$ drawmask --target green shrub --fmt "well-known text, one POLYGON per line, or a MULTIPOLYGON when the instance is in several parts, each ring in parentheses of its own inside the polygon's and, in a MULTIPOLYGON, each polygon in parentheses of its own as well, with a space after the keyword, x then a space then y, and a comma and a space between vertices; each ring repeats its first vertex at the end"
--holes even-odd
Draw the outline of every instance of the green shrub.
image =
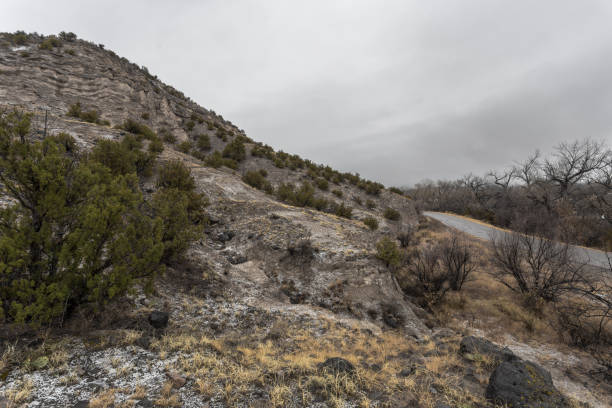
POLYGON ((375 209, 376 207, 376 203, 372 200, 368 199, 366 202, 366 207, 371 210, 375 209))
POLYGON ((259 174, 260 173, 262 177, 267 177, 268 175, 268 174, 267 170, 266 170, 262 168, 262 169, 259 170, 259 174))
POLYGON ((99 113, 95 110, 83 111, 80 102, 78 102, 72 105, 71 105, 67 114, 68 116, 76 118, 86 122, 105 125, 111 124, 105 120, 101 120, 99 113))
POLYGON ((143 137, 149 140, 152 140, 156 138, 155 132, 145 125, 131 119, 127 119, 123 124, 121 128, 126 131, 143 137))
POLYGON ((69 32, 61 31, 59 34, 59 38, 64 41, 69 42, 73 42, 77 40, 77 36, 75 33, 71 32, 69 32))
POLYGON ((332 210, 335 215, 346 218, 350 219, 352 216, 352 208, 348 207, 344 203, 340 203, 340 205, 336 204, 334 204, 332 210))
POLYGON ((65 52, 70 55, 72 56, 76 55, 75 51, 72 49, 67 49, 65 52))
POLYGON ((376 230, 378 227, 378 222, 376 218, 369 216, 363 219, 363 223, 372 230, 376 230))
POLYGON ((157 182, 158 191, 154 194, 152 205, 155 215, 162 220, 163 228, 162 241, 164 245, 162 260, 166 262, 176 262, 192 241, 196 239, 202 232, 207 219, 203 212, 208 203, 205 197, 195 191, 195 182, 188 167, 180 161, 170 161, 160 167, 157 182))
POLYGON ((318 188, 324 191, 327 191, 329 188, 329 184, 327 180, 323 178, 319 178, 316 180, 316 184, 318 188))
POLYGON ((211 144, 209 136, 205 134, 201 134, 197 136, 197 148, 201 151, 207 151, 211 149, 211 144))
POLYGON ((94 160, 102 164, 109 169, 115 175, 126 175, 134 173, 140 176, 150 176, 157 154, 153 152, 149 153, 141 151, 142 143, 133 136, 128 135, 120 142, 108 140, 99 140, 97 144, 92 150, 90 157, 94 160))
POLYGON ((332 192, 336 197, 341 198, 343 196, 343 192, 342 191, 338 189, 334 189, 332 192))
POLYGON ((383 214, 385 218, 386 218, 393 221, 398 221, 401 217, 400 213, 396 210, 392 208, 389 207, 385 209, 383 214))
POLYGON ((402 255, 400 250, 398 246, 395 241, 387 237, 384 237, 377 243, 376 248, 377 250, 376 257, 384 262, 389 267, 398 267, 401 263, 402 259, 402 255))
POLYGON ((248 171, 243 177, 243 181, 248 184, 255 188, 265 191, 269 193, 273 191, 271 184, 267 181, 260 171, 248 171))
POLYGON ((14 33, 9 35, 9 40, 12 44, 20 46, 26 45, 29 39, 29 35, 27 34, 23 31, 17 31, 14 33))
POLYGON ((394 187, 390 187, 389 190, 390 191, 397 194, 402 195, 404 194, 402 190, 400 188, 394 187))
POLYGON ((77 154, 66 150, 65 145, 75 145, 64 136, 47 138, 43 141, 20 141, 19 130, 24 124, 23 120, 3 114, 0 118, 0 177, 2 193, 15 200, 0 211, 0 320, 48 324, 59 321, 76 305, 85 302, 100 305, 126 292, 138 277, 152 278, 159 267, 163 249, 161 222, 142 212, 143 199, 135 174, 115 174, 101 163, 94 160, 84 160, 77 154))
POLYGON ((222 157, 231 159, 237 162, 240 162, 246 158, 246 152, 244 144, 240 139, 236 138, 231 142, 226 145, 222 153, 222 157))
POLYGON ((164 128, 163 128, 158 131, 159 134, 162 138, 164 142, 172 144, 176 143, 176 138, 168 129, 164 128))
POLYGON ((186 154, 189 154, 192 148, 192 145, 190 141, 187 140, 182 142, 177 146, 178 150, 186 154))
POLYGON ((162 140, 158 138, 154 138, 156 139, 151 140, 148 147, 149 151, 155 153, 159 153, 163 152, 164 148, 164 146, 162 140))
POLYGON ((189 168, 183 163, 177 160, 173 160, 164 164, 164 165, 160 167, 157 180, 157 187, 162 189, 167 188, 172 188, 184 191, 193 191, 195 188, 195 181, 191 175, 189 168))
POLYGON ((148 112, 146 112, 141 114, 141 119, 145 120, 149 120, 150 118, 150 116, 148 112))
POLYGON ((62 43, 60 39, 53 35, 47 37, 39 44, 39 48, 43 50, 50 50, 54 48, 61 47, 62 43))
POLYGON ((185 125, 185 130, 187 131, 191 131, 193 130, 195 126, 195 122, 193 120, 189 120, 185 125))
POLYGON ((224 158, 218 150, 214 152, 205 159, 205 164, 210 167, 217 168, 224 166, 233 169, 237 169, 238 164, 235 160, 231 159, 224 158))

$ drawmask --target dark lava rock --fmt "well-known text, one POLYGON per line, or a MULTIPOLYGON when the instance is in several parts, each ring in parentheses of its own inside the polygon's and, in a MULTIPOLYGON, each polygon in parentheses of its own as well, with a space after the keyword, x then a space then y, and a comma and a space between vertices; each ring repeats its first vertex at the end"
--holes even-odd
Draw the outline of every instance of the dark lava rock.
POLYGON ((245 255, 236 253, 231 253, 227 255, 227 257, 228 261, 233 265, 241 264, 247 262, 248 259, 245 255))
POLYGON ((141 348, 147 350, 149 349, 151 341, 151 339, 149 336, 145 336, 143 335, 135 341, 135 345, 136 345, 141 348))
POLYGON ((489 355, 500 361, 510 360, 516 357, 512 351, 506 347, 507 348, 502 348, 483 338, 471 336, 467 336, 462 339, 460 346, 459 353, 468 358, 472 355, 489 355))
POLYGON ((496 404, 503 404, 515 408, 542 408, 565 407, 570 406, 564 396, 554 387, 550 373, 535 363, 518 359, 503 362, 495 369, 490 378, 485 396, 496 404))
POLYGON ((223 243, 224 243, 231 240, 235 235, 235 232, 227 230, 217 234, 217 240, 223 243))
POLYGON ((136 403, 135 407, 144 408, 153 408, 154 406, 153 402, 147 399, 142 399, 136 403))
POLYGON ((355 369, 352 363, 342 358, 338 357, 332 357, 319 364, 318 365, 319 370, 323 371, 327 371, 331 372, 335 374, 341 373, 352 374, 355 369))
POLYGON ((151 325, 152 326, 157 329, 162 329, 166 327, 168 323, 169 318, 169 314, 166 312, 158 311, 154 311, 149 315, 148 320, 151 325))

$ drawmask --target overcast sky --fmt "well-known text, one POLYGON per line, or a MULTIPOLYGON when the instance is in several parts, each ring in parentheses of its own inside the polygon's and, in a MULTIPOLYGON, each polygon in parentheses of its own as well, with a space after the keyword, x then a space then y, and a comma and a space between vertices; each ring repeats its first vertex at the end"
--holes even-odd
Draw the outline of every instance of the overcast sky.
POLYGON ((132 61, 145 66, 165 82, 176 87, 204 107, 212 109, 245 130, 251 138, 304 157, 392 185, 407 185, 423 179, 455 178, 470 172, 481 173, 513 163, 537 148, 545 150, 562 141, 588 137, 612 142, 612 0, 551 0, 329 1, 231 1, 170 1, 0 0, 0 31, 23 30, 51 34, 62 30, 75 32, 79 37, 100 43, 132 61))

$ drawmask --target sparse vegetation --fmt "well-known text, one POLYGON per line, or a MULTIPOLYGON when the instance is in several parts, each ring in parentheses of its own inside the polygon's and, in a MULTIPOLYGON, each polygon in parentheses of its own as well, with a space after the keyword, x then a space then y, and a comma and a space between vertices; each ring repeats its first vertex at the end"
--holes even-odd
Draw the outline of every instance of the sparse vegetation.
POLYGON ((368 217, 365 218, 364 217, 363 222, 366 226, 372 230, 376 230, 378 227, 378 222, 376 218, 368 216, 368 217))
POLYGON ((39 48, 42 50, 51 50, 62 46, 62 42, 60 39, 53 35, 47 37, 39 44, 39 48))
POLYGON ((80 102, 78 102, 72 105, 71 105, 67 114, 68 116, 77 118, 84 121, 101 125, 109 126, 110 122, 107 120, 101 120, 99 113, 95 110, 83 111, 80 102))
POLYGON ((122 129, 138 136, 150 140, 154 140, 157 136, 154 131, 149 128, 148 126, 136 121, 131 119, 127 119, 120 127, 122 129))
POLYGON ((271 184, 267 181, 261 171, 247 171, 243 177, 243 181, 248 184, 257 189, 262 190, 270 194, 273 193, 273 188, 271 184))
POLYGON ((383 216, 387 219, 391 220, 392 221, 396 221, 400 220, 401 216, 399 212, 396 210, 392 208, 386 208, 384 211, 383 216))
POLYGON ((246 150, 243 141, 237 138, 231 142, 226 145, 222 153, 222 157, 234 160, 236 162, 240 162, 246 158, 246 150))

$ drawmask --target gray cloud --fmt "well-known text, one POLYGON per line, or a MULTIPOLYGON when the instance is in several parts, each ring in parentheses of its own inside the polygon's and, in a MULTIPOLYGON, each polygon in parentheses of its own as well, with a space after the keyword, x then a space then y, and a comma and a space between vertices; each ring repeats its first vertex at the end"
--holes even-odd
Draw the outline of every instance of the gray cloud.
POLYGON ((3 0, 0 6, 0 26, 9 32, 20 29, 50 33, 66 30, 105 46, 142 65, 204 106, 213 109, 246 130, 251 137, 281 149, 394 185, 410 184, 424 178, 451 178, 505 166, 538 148, 545 150, 563 140, 587 137, 612 140, 612 5, 606 1, 543 0, 536 2, 503 0, 441 1, 313 1, 309 2, 271 1, 53 1, 3 0))

